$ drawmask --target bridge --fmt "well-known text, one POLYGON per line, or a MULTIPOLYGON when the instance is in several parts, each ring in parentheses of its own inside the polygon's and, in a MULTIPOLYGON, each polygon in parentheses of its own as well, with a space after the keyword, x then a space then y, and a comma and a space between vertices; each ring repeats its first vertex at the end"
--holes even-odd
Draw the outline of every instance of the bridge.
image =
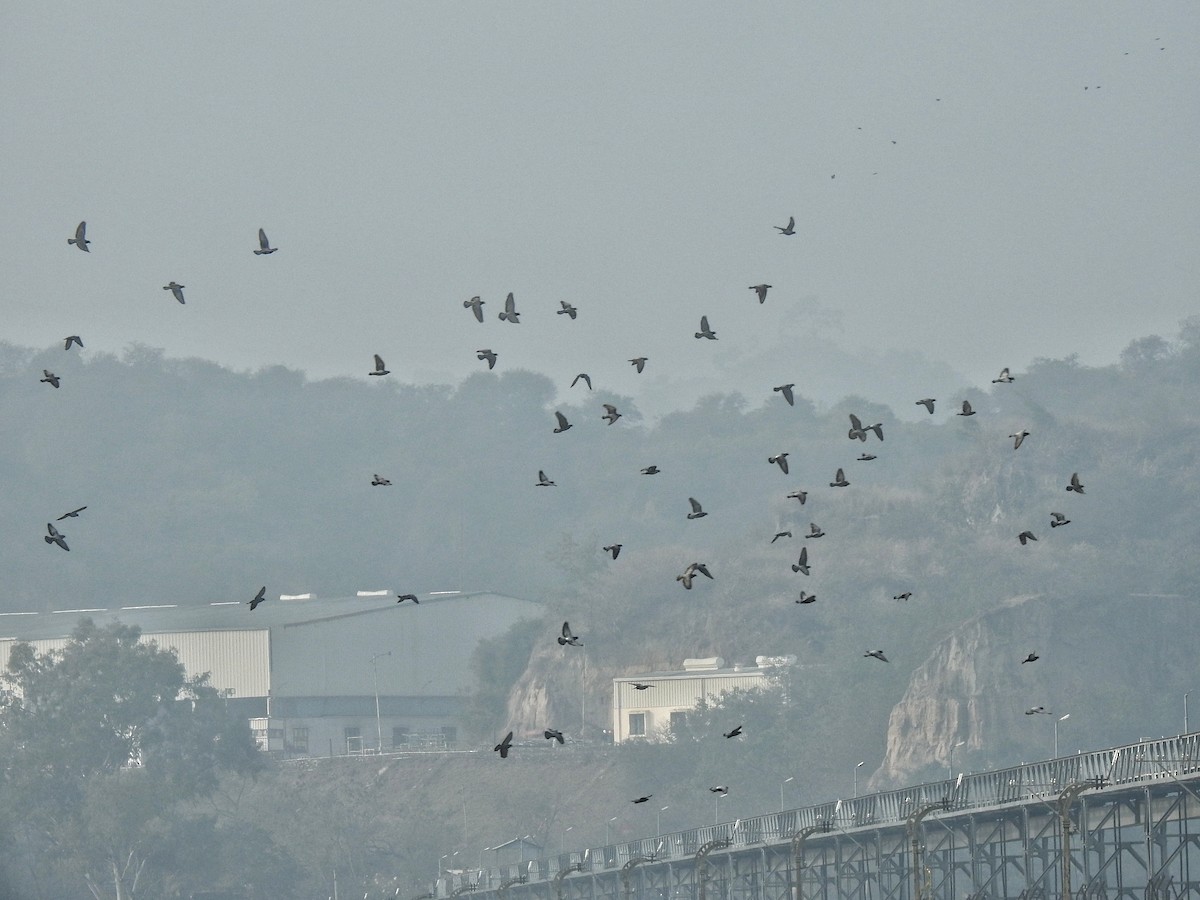
POLYGON ((588 848, 511 866, 469 872, 437 881, 432 897, 483 895, 489 900, 1009 900, 1048 900, 1052 898, 1166 900, 1200 897, 1200 733, 1191 733, 940 781, 608 846, 588 848))

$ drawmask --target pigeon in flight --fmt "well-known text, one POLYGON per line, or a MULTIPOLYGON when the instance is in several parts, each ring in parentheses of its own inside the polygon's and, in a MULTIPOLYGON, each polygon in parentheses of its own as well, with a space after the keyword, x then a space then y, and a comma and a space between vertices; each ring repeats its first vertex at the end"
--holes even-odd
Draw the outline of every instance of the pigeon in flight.
POLYGON ((390 370, 387 369, 383 360, 378 354, 374 354, 374 361, 375 367, 374 371, 367 373, 371 376, 384 376, 390 374, 390 370))
POLYGON ((1050 715, 1051 713, 1043 706, 1037 706, 1026 710, 1025 715, 1034 715, 1039 714, 1050 715))
POLYGON ((810 530, 809 534, 805 535, 805 538, 818 538, 825 535, 825 534, 815 522, 810 523, 810 530))
POLYGON ((1005 367, 1001 371, 998 377, 992 380, 992 383, 1003 383, 1005 384, 1010 383, 1015 380, 1009 373, 1009 368, 1005 367))
POLYGON ((773 387, 773 392, 780 392, 789 406, 794 406, 794 397, 793 393, 794 383, 789 383, 782 385, 773 387))
POLYGON ((705 338, 711 340, 716 340, 717 338, 715 332, 711 330, 706 316, 701 316, 700 330, 694 334, 696 339, 705 338))
POLYGON ((1054 528, 1069 524, 1071 520, 1067 519, 1064 514, 1057 512, 1051 512, 1050 514, 1052 518, 1051 527, 1054 528))
POLYGON ((641 469, 640 473, 644 475, 655 475, 660 473, 661 469, 656 465, 651 465, 641 469))
POLYGON ((742 735, 743 726, 740 724, 728 732, 723 733, 723 736, 727 739, 733 738, 742 735))
POLYGON ((179 284, 172 280, 168 285, 163 286, 162 290, 167 290, 171 291, 175 299, 181 304, 185 304, 183 293, 184 285, 179 284))
POLYGON ((250 607, 250 611, 254 611, 265 599, 265 595, 266 587, 262 586, 253 598, 247 602, 250 607))
POLYGON ((783 235, 794 235, 795 233, 794 227, 795 223, 794 217, 790 217, 786 227, 778 226, 772 226, 783 235))
POLYGON ((801 505, 805 504, 807 496, 807 492, 802 490, 798 490, 789 493, 787 496, 788 499, 797 499, 801 505))
POLYGON ((548 479, 543 470, 538 470, 538 481, 535 486, 555 486, 555 482, 548 479))
POLYGON ((962 407, 960 412, 956 413, 956 415, 963 416, 969 416, 976 415, 969 401, 965 400, 962 403, 962 407))
POLYGON ((493 369, 497 360, 497 354, 488 348, 476 350, 478 360, 487 362, 489 370, 493 369))
POLYGON ((499 319, 503 321, 508 321, 514 324, 519 324, 519 314, 515 308, 514 294, 510 292, 506 297, 505 306, 505 311, 499 314, 499 319))
POLYGON ((564 621, 561 631, 561 635, 557 639, 558 644, 561 646, 569 645, 574 646, 581 646, 582 642, 580 638, 572 633, 568 622, 564 621))
POLYGON ((831 487, 842 487, 849 486, 849 482, 846 480, 843 468, 838 468, 835 476, 835 480, 829 483, 831 487))
POLYGON ((815 594, 811 594, 807 593, 803 590, 801 590, 799 598, 794 601, 796 604, 805 605, 815 603, 817 598, 815 594))
POLYGON ((482 323, 484 319, 482 308, 485 302, 478 296, 474 296, 469 300, 463 301, 463 307, 471 310, 478 322, 482 323))
POLYGON ((775 534, 770 543, 775 543, 779 539, 783 537, 791 538, 793 536, 791 531, 781 531, 776 533, 775 534))
POLYGON ((707 514, 702 508, 700 503, 695 498, 689 497, 688 499, 692 510, 692 512, 686 515, 689 520, 696 519, 706 516, 707 514))
POLYGON ((690 567, 681 574, 676 576, 676 580, 681 583, 686 590, 691 590, 694 574, 690 567))
POLYGON ((926 398, 916 401, 915 405, 921 405, 925 406, 930 414, 934 414, 934 405, 936 402, 936 398, 926 398))
POLYGON ((414 604, 419 605, 419 599, 415 594, 407 593, 405 594, 397 594, 397 603, 401 603, 407 600, 411 600, 414 604))
POLYGON ((607 421, 610 426, 616 422, 621 416, 614 405, 605 403, 607 404, 602 404, 606 412, 601 418, 607 421))
POLYGON ((867 453, 863 452, 865 453, 861 453, 859 457, 857 457, 857 461, 869 461, 877 459, 877 456, 872 454, 867 453))
POLYGON ((56 521, 61 521, 68 518, 74 518, 78 517, 79 513, 87 509, 87 506, 83 506, 66 513, 59 517, 58 517, 56 521))
POLYGON ((56 389, 60 387, 60 378, 56 375, 48 370, 43 369, 44 378, 40 379, 40 383, 47 383, 56 389))
POLYGON ((773 286, 766 283, 752 286, 748 289, 755 291, 759 299, 760 305, 764 303, 767 295, 767 291, 773 286))
POLYGON ((392 484, 390 480, 374 473, 371 483, 372 486, 389 486, 392 484))
POLYGON ((270 247, 269 242, 264 230, 260 227, 258 234, 260 249, 252 251, 256 255, 267 255, 276 252, 277 248, 270 247))
POLYGON ((560 745, 564 744, 564 737, 561 731, 549 728, 544 730, 544 738, 547 740, 556 740, 560 745))
POLYGON ((865 442, 866 438, 866 430, 857 415, 850 413, 849 418, 851 423, 851 427, 848 432, 848 438, 852 440, 856 439, 865 442))
POLYGON ((82 343, 81 338, 77 335, 71 335, 64 338, 64 350, 70 350, 72 344, 77 344, 82 350, 84 346, 82 343))
POLYGON ((653 688, 654 685, 637 682, 632 684, 633 688, 638 691, 642 691, 653 688))
POLYGON ((899 594, 893 596, 893 600, 902 600, 907 602, 912 596, 912 591, 906 591, 899 594))
POLYGON ((1014 450, 1019 448, 1023 442, 1024 438, 1028 436, 1030 433, 1027 429, 1023 429, 1008 436, 1014 439, 1014 450))
POLYGON ((603 551, 610 553, 613 560, 617 558, 623 545, 624 544, 616 543, 615 544, 603 547, 603 551))
POLYGON ((1027 530, 1020 533, 1018 536, 1019 541, 1022 546, 1026 545, 1028 541, 1037 541, 1036 536, 1030 531, 1027 530))
POLYGON ((692 562, 688 568, 695 574, 698 573, 712 580, 714 580, 706 564, 698 562, 692 562))
POLYGON ((51 523, 47 523, 48 534, 44 538, 45 542, 49 544, 56 544, 66 551, 70 549, 65 540, 65 535, 59 532, 51 523))
POLYGON ((81 221, 76 228, 74 239, 68 239, 68 245, 72 244, 76 246, 81 250, 85 252, 90 252, 88 246, 90 242, 86 237, 86 221, 81 221))
POLYGON ((1073 473, 1070 479, 1070 483, 1065 489, 1070 492, 1075 492, 1081 495, 1085 493, 1083 486, 1079 479, 1078 473, 1073 473))
POLYGON ((574 387, 580 380, 584 381, 590 391, 592 389, 592 385, 590 377, 587 373, 578 373, 569 386, 574 387))
POLYGON ((726 795, 728 792, 728 787, 723 785, 709 787, 709 791, 715 794, 726 795))
POLYGON ((808 561, 807 549, 805 546, 801 551, 797 564, 791 566, 793 573, 801 573, 807 576, 810 575, 810 571, 808 561))
POLYGON ((628 360, 636 369, 639 374, 643 372, 645 364, 649 359, 646 357, 639 357, 628 360))
POLYGON ((769 457, 768 460, 769 464, 777 464, 784 474, 788 474, 788 467, 787 458, 790 453, 782 452, 777 455, 769 457))
POLYGON ((631 801, 635 804, 639 804, 647 802, 654 795, 649 795, 641 796, 631 801))
POLYGON ((558 426, 553 429, 553 433, 557 434, 565 431, 572 427, 564 415, 560 411, 556 411, 555 415, 558 426))
POLYGON ((864 653, 864 658, 874 658, 886 663, 889 662, 882 650, 872 650, 864 653))
POLYGON ((556 314, 563 315, 563 314, 568 315, 571 320, 575 320, 577 316, 577 308, 565 301, 560 301, 561 310, 556 311, 556 314))
POLYGON ((499 744, 494 745, 493 752, 498 752, 503 760, 507 757, 512 746, 513 732, 509 731, 499 744))
POLYGON ((1023 664, 1035 662, 1040 658, 1038 654, 1034 652, 1030 652, 1020 663, 1023 664))

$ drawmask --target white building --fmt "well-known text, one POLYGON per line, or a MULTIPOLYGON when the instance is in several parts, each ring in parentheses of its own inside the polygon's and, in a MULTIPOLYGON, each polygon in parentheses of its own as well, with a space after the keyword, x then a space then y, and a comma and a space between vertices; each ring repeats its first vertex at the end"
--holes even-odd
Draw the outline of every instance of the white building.
POLYGON ((723 658, 685 659, 681 670, 618 677, 613 679, 613 742, 618 743, 631 739, 653 739, 677 726, 688 712, 694 709, 699 701, 718 698, 732 690, 766 687, 781 668, 793 665, 796 657, 772 657, 758 656, 755 666, 735 665, 726 669, 723 658), (649 686, 642 689, 635 688, 637 684, 649 686))
POLYGON ((420 597, 420 604, 397 604, 394 594, 318 600, 307 595, 294 599, 269 599, 253 611, 238 601, 196 607, 167 605, 0 614, 0 668, 6 666, 14 642, 29 641, 39 653, 63 647, 78 620, 88 616, 100 627, 114 621, 141 627, 143 639, 174 649, 189 676, 209 672, 212 685, 228 693, 232 705, 250 720, 263 749, 289 756, 318 756, 395 750, 452 748, 457 743, 472 679, 469 660, 479 641, 500 635, 519 621, 539 618, 544 613, 537 603, 496 594, 448 592, 420 597))

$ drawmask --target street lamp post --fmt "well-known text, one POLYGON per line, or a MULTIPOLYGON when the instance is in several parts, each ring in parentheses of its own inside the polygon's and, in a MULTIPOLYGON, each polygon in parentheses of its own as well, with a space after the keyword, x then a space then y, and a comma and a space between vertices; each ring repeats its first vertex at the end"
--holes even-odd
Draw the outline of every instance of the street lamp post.
POLYGON ((1183 730, 1184 734, 1189 733, 1188 706, 1187 698, 1192 691, 1184 692, 1183 698, 1184 718, 1184 726, 1183 730))
POLYGON ((560 845, 560 854, 565 853, 565 840, 566 834, 572 830, 574 826, 572 825, 564 829, 561 834, 560 845))
POLYGON ((966 743, 964 740, 951 745, 949 755, 949 778, 953 779, 954 776, 953 765, 954 750, 962 746, 966 743))
POLYGON ((450 854, 446 854, 439 857, 437 873, 435 877, 435 881, 440 879, 442 874, 443 868, 443 861, 449 858, 450 854))
POLYGON ((784 791, 784 786, 794 780, 794 776, 791 776, 780 783, 780 812, 784 812, 785 808, 784 791))
POLYGON ((714 826, 720 823, 719 805, 720 801, 726 797, 727 793, 719 793, 714 796, 714 826))
POLYGON ((605 827, 606 827, 606 846, 611 845, 611 824, 616 821, 618 817, 614 816, 607 820, 605 827))
POLYGON ((391 656, 391 650, 385 652, 372 655, 371 660, 373 671, 374 694, 377 731, 377 749, 379 754, 382 754, 382 739, 380 709, 377 670, 377 659, 383 656, 391 656))
POLYGON ((1070 714, 1068 713, 1055 720, 1054 725, 1054 758, 1058 758, 1059 754, 1059 749, 1058 726, 1060 722, 1064 721, 1070 717, 1070 714))
POLYGON ((865 765, 865 761, 860 761, 854 768, 853 774, 854 776, 854 786, 853 797, 857 799, 858 793, 858 769, 865 765))
POLYGON ((667 806, 663 806, 656 814, 656 836, 661 836, 661 812, 666 811, 671 807, 667 806))

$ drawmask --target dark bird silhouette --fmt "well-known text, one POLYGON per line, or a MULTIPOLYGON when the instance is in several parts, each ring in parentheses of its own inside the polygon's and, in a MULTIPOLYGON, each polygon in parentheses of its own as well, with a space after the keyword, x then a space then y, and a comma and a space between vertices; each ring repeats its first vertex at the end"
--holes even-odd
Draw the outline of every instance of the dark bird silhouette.
POLYGON ((794 406, 794 393, 793 395, 794 382, 782 385, 773 387, 773 392, 780 392, 789 406, 794 406))
POLYGON ((882 427, 882 423, 877 423, 867 427, 867 430, 873 431, 878 439, 878 440, 883 441, 884 439, 882 427))
POLYGON ((1034 715, 1039 714, 1050 715, 1050 712, 1043 706, 1038 706, 1027 709, 1025 712, 1026 715, 1034 715))
POLYGON ((1052 518, 1051 527, 1054 528, 1069 524, 1071 520, 1067 519, 1064 514, 1057 512, 1051 512, 1050 514, 1052 518))
POLYGON ((799 556, 798 563, 791 566, 793 573, 801 573, 807 576, 810 575, 808 560, 807 548, 803 547, 799 556))
POLYGON ((84 346, 79 335, 71 335, 64 338, 64 350, 70 350, 72 344, 77 344, 82 350, 84 346))
POLYGON ((866 438, 866 430, 857 415, 850 413, 849 418, 851 423, 851 427, 848 432, 848 438, 852 440, 857 439, 865 442, 866 438))
POLYGON ((874 658, 886 663, 889 662, 882 650, 872 650, 864 653, 864 658, 874 658))
POLYGON ((415 594, 407 593, 405 594, 397 594, 397 603, 401 603, 407 600, 411 600, 414 604, 419 605, 419 599, 415 594))
POLYGON ((815 603, 817 599, 816 594, 809 594, 802 590, 801 590, 799 598, 794 601, 796 604, 805 605, 815 603))
POLYGON ((790 453, 783 452, 768 458, 769 464, 777 464, 784 474, 788 474, 788 467, 787 458, 790 453))
POLYGON ((538 470, 538 481, 535 486, 555 486, 555 482, 548 479, 543 470, 538 470))
POLYGON ((835 475, 835 480, 829 483, 831 487, 842 487, 849 486, 849 482, 846 480, 843 468, 838 468, 835 475))
POLYGON ((709 788, 709 791, 716 794, 725 795, 728 793, 728 786, 718 785, 709 788))
POLYGON ((714 580, 706 564, 698 562, 694 562, 690 564, 689 568, 693 573, 697 573, 712 580, 714 580))
POLYGON ((689 520, 698 518, 708 515, 702 508, 700 503, 695 498, 689 497, 688 499, 692 510, 692 512, 686 515, 689 520))
POLYGON ((56 544, 66 551, 70 549, 65 540, 65 535, 59 532, 51 523, 47 523, 48 534, 44 538, 45 542, 49 544, 56 544))
POLYGON ((740 724, 728 732, 723 733, 724 737, 728 739, 742 735, 743 726, 740 724))
POLYGON ((504 312, 499 314, 499 319, 503 321, 508 321, 514 324, 519 324, 519 314, 515 308, 514 294, 510 292, 506 298, 504 312))
POLYGON ((585 382, 589 390, 592 390, 592 383, 590 377, 587 373, 578 373, 569 386, 573 387, 581 380, 585 382))
POLYGON ((810 523, 810 532, 804 538, 818 538, 825 535, 825 534, 815 522, 810 523))
POLYGON ((256 255, 268 255, 275 252, 279 248, 274 248, 270 247, 269 242, 264 230, 261 227, 258 231, 258 237, 260 249, 252 251, 256 255))
POLYGON ((770 543, 775 543, 779 539, 783 537, 791 538, 793 536, 791 531, 781 531, 776 533, 775 534, 770 543))
POLYGON ((639 357, 628 360, 636 369, 639 374, 643 372, 646 362, 648 361, 648 357, 639 357))
POLYGON ((83 506, 66 513, 59 517, 58 517, 57 521, 61 521, 65 519, 78 517, 79 513, 87 509, 87 506, 83 506))
POLYGON ((372 486, 389 486, 392 484, 390 480, 374 473, 371 483, 372 486))
POLYGON ((623 545, 619 543, 614 544, 603 547, 603 551, 610 553, 613 560, 617 558, 623 545))
POLYGON ((863 452, 857 459, 857 461, 869 461, 877 459, 877 456, 872 454, 867 453, 863 452))
POLYGON ((936 398, 926 398, 916 401, 915 405, 921 405, 925 406, 930 414, 934 414, 934 405, 936 402, 936 398))
POLYGON ((560 411, 556 411, 555 414, 557 425, 553 430, 553 433, 557 434, 565 431, 572 427, 565 417, 560 411))
POLYGON ((1030 531, 1027 530, 1020 533, 1018 536, 1019 541, 1022 546, 1026 545, 1028 541, 1037 541, 1036 536, 1030 531))
POLYGON ((563 315, 563 314, 568 315, 570 319, 575 320, 577 316, 577 309, 566 301, 560 301, 561 310, 556 311, 556 314, 563 315))
POLYGON ((794 227, 795 223, 794 217, 790 217, 786 227, 778 226, 772 226, 783 235, 794 235, 795 233, 794 227))
POLYGON ((254 611, 265 599, 265 593, 266 589, 263 585, 253 598, 247 602, 250 607, 250 611, 254 611))
POLYGON ((638 691, 642 691, 653 688, 654 685, 637 682, 632 684, 633 689, 638 691))
POLYGON ((767 291, 773 286, 766 283, 752 286, 748 289, 755 291, 759 299, 760 305, 764 303, 767 295, 767 291))
POLYGON ((60 378, 56 375, 48 370, 43 369, 44 378, 40 379, 40 383, 47 383, 56 389, 60 387, 60 378))
POLYGON ((616 422, 621 416, 614 405, 610 404, 602 404, 607 413, 601 416, 610 426, 616 422))
POLYGON ((503 760, 507 757, 512 746, 513 732, 509 731, 499 744, 494 745, 493 752, 498 752, 503 760))
POLYGON ((483 310, 482 308, 485 303, 479 296, 474 296, 469 300, 463 301, 463 307, 471 310, 478 322, 482 323, 484 320, 483 310))
POLYGON ((1008 367, 1002 369, 998 377, 992 380, 992 383, 1010 383, 1015 380, 1010 374, 1008 367))
POLYGON ((640 473, 644 475, 655 475, 661 472, 660 468, 656 465, 651 465, 641 469, 640 473))
POLYGON ((802 490, 798 490, 789 493, 787 496, 788 499, 797 499, 801 505, 805 504, 807 496, 807 492, 802 490))
POLYGON ((961 411, 955 414, 961 416, 969 416, 976 415, 969 401, 965 400, 962 403, 961 411))
POLYGON ((893 600, 899 600, 908 601, 912 595, 912 591, 906 591, 899 594, 893 596, 893 600))
POLYGON ((167 290, 171 291, 175 299, 181 304, 185 304, 183 293, 184 285, 179 284, 172 280, 168 285, 163 286, 162 290, 167 290))
POLYGON ((390 370, 387 369, 382 358, 378 354, 374 354, 374 361, 375 367, 374 371, 367 373, 371 376, 382 376, 390 374, 390 370))
POLYGON ((485 348, 483 349, 477 350, 477 358, 481 361, 486 361, 488 366, 489 370, 493 369, 498 358, 496 353, 489 348, 485 348))
POLYGON ((1085 493, 1083 486, 1079 479, 1078 473, 1073 473, 1070 479, 1070 483, 1065 489, 1070 492, 1075 492, 1081 495, 1085 493))
POLYGON ((710 327, 706 316, 701 316, 700 331, 695 333, 695 338, 699 339, 702 338, 713 340, 717 339, 715 332, 710 327))
POLYGON ((644 795, 631 801, 635 804, 639 804, 647 802, 654 796, 652 795, 644 795))
POLYGON ((75 237, 68 240, 68 244, 77 246, 81 250, 85 252, 90 252, 88 246, 91 242, 86 237, 86 221, 81 221, 78 225, 75 232, 75 237))
POLYGON ((1023 429, 1008 436, 1014 439, 1014 450, 1019 448, 1022 444, 1024 439, 1031 433, 1027 430, 1023 429))
POLYGON ((582 642, 580 638, 572 633, 568 622, 564 621, 561 631, 561 635, 557 639, 558 644, 561 646, 569 645, 574 646, 581 646, 582 642))
POLYGON ((564 737, 561 731, 548 728, 543 731, 545 740, 556 740, 560 745, 564 744, 564 737))
POLYGON ((1038 654, 1034 652, 1030 652, 1021 662, 1021 664, 1029 663, 1037 661, 1040 658, 1038 654))

